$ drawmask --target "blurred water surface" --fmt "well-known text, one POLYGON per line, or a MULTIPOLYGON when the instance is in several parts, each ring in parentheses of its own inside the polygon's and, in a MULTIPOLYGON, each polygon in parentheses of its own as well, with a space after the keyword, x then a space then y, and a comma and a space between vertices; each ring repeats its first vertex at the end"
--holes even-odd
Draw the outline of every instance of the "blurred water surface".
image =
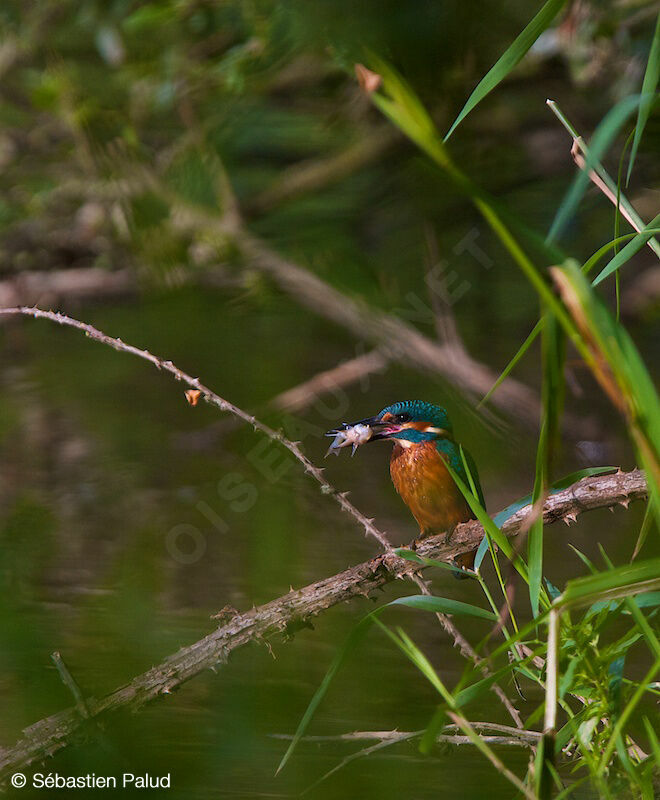
MULTIPOLYGON (((341 292, 406 321, 430 338, 437 338, 428 275, 445 282, 460 335, 470 354, 498 374, 538 320, 537 296, 465 198, 374 109, 353 78, 353 65, 370 48, 401 70, 445 132, 477 82, 531 19, 529 2, 242 2, 88 0, 36 4, 6 0, 0 8, 0 282, 55 269, 128 270, 136 284, 126 297, 99 296, 89 305, 60 297, 58 308, 174 363, 225 397, 297 440, 337 487, 398 544, 414 538, 416 525, 390 485, 387 443, 324 461, 327 428, 375 413, 393 401, 421 398, 447 406, 458 438, 475 456, 490 511, 496 511, 532 489, 537 431, 507 416, 475 414, 476 397, 465 397, 448 381, 398 362, 289 416, 272 407, 273 397, 374 346, 325 320, 322 301, 313 313, 257 270, 215 224, 227 208, 219 187, 226 172, 251 234, 341 292), (291 191, 291 179, 310 168, 314 179, 291 191)), ((72 704, 49 655, 58 650, 85 694, 100 697, 215 629, 211 616, 227 605, 243 611, 373 556, 379 549, 278 446, 204 404, 192 409, 179 384, 150 365, 46 322, 23 319, 0 325, 0 746, 12 746, 25 727, 72 704)), ((125 790, 141 798, 296 797, 362 744, 303 741, 282 774, 274 773, 291 735, 339 647, 373 602, 363 599, 327 611, 291 641, 252 646, 136 714, 116 714, 46 763, 26 770, 71 775, 171 774, 170 790, 125 790)), ((586 137, 621 96, 639 91, 654 26, 644 2, 567 3, 565 21, 469 116, 449 141, 453 160, 523 223, 544 236, 575 172, 568 137, 544 104, 552 96, 586 137)), ((437 705, 434 690, 380 632, 373 630, 339 673, 310 727, 310 735, 425 728, 437 705)), ((471 746, 421 755, 414 743, 396 745, 350 763, 308 794, 315 798, 510 800, 514 791, 471 746)), ((620 421, 571 351, 567 407, 578 421, 577 437, 566 437, 558 475, 593 464, 635 465, 620 421)), ((557 587, 586 570, 568 542, 598 561, 600 542, 616 564, 629 560, 640 527, 642 504, 623 510, 590 512, 574 526, 548 529, 545 572, 557 587)), ((651 254, 646 247, 622 272, 623 319, 648 362, 654 356, 651 254)), ((463 662, 432 615, 399 609, 386 612, 386 621, 404 626, 451 687, 461 675, 463 662)), ((595 189, 589 189, 560 246, 582 261, 615 235, 612 207, 595 189)), ((628 194, 645 220, 657 214, 657 119, 650 117, 628 194)), ((435 593, 485 606, 479 587, 441 572, 432 577, 435 593)), ((526 719, 541 699, 533 686, 502 686, 526 719)), ((470 720, 510 721, 491 695, 467 710, 470 720)), ((516 369, 516 377, 539 390, 539 350, 534 348, 516 369)), ((459 627, 473 644, 486 635, 487 622, 460 620, 459 627)), ((638 676, 646 663, 643 645, 634 645, 625 668, 638 676)), ((528 753, 501 749, 501 759, 523 774, 528 753)), ((418 589, 412 585, 387 586, 378 603, 418 589)), ((605 162, 615 176, 627 129, 605 162)), ((44 790, 25 788, 7 796, 42 797, 44 790)), ((526 619, 530 603, 521 590, 515 600, 526 619)), ((601 291, 612 302, 611 281, 601 291)))
MULTIPOLYGON (((3 710, 2 744, 11 744, 23 727, 72 703, 48 656, 58 649, 85 693, 98 697, 213 629, 211 615, 227 604, 242 610, 334 573, 375 553, 377 547, 291 462, 260 436, 204 406, 190 408, 179 385, 139 360, 90 342, 76 332, 26 320, 3 331, 2 456, 2 604, 0 608, 0 700, 3 710), (225 490, 237 484, 252 487, 238 498, 225 490)), ((119 714, 36 770, 71 775, 171 774, 170 797, 275 797, 296 795, 362 745, 334 742, 302 744, 283 774, 273 775, 286 743, 272 735, 292 733, 339 645, 372 603, 364 600, 330 610, 292 641, 241 649, 217 674, 207 673, 137 714, 119 714)), ((80 308, 77 313, 103 330, 172 360, 226 397, 276 423, 284 418, 266 405, 269 398, 309 376, 320 360, 317 342, 324 341, 324 361, 340 360, 346 344, 341 334, 285 302, 264 310, 236 296, 186 289, 115 307, 80 308)), ((311 734, 336 734, 359 730, 423 729, 434 710, 434 691, 381 635, 373 631, 338 676, 311 727, 311 734)), ((421 757, 414 744, 401 744, 353 762, 313 790, 313 797, 482 797, 486 780, 490 798, 510 798, 512 789, 469 747, 421 757)), ((487 428, 441 383, 394 369, 349 390, 338 420, 369 414, 395 399, 417 396, 448 402, 458 434, 476 455, 491 510, 529 490, 534 441, 531 431, 487 428)), ((391 488, 387 465, 389 445, 383 444, 324 462, 330 480, 400 543, 415 536, 414 523, 391 488)), ((567 547, 568 540, 595 558, 600 541, 614 559, 629 557, 641 512, 634 506, 630 512, 592 512, 570 530, 553 528, 546 541, 547 573, 557 586, 585 569, 567 547)), ((405 626, 450 685, 459 677, 462 662, 432 616, 398 609, 387 620, 405 626)), ((319 464, 328 442, 318 434, 332 425, 331 400, 298 416, 305 451, 319 464)), ((477 586, 437 574, 435 592, 484 605, 477 586)), ((501 707, 492 699, 471 711, 471 718, 508 721, 501 707)), ((505 689, 526 716, 540 699, 533 687, 523 702, 508 685, 505 689)), ((472 642, 485 634, 484 622, 459 622, 472 642)), ((626 467, 626 445, 610 434, 609 451, 626 467)), ((503 751, 502 756, 515 769, 524 767, 525 751, 503 751)), ((382 601, 416 589, 402 585, 385 588, 382 601)), ((571 445, 565 464, 581 466, 571 445)))

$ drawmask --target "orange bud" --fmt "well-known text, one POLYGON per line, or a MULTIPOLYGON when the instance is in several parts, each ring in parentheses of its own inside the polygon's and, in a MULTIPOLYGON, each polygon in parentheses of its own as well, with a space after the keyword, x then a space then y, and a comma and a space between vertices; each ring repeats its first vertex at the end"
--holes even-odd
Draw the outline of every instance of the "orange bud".
POLYGON ((382 83, 382 77, 378 74, 370 70, 361 63, 355 63, 355 73, 359 84, 362 90, 368 94, 370 94, 378 89, 382 83))
POLYGON ((190 389, 185 392, 185 396, 189 404, 194 407, 198 404, 199 399, 201 395, 201 391, 194 389, 190 389))

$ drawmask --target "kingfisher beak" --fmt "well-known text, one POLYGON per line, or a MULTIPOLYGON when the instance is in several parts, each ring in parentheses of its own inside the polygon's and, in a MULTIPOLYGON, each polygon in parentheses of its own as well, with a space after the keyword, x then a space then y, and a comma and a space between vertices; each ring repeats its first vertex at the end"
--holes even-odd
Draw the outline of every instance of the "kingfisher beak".
POLYGON ((326 435, 335 435, 339 432, 358 425, 363 425, 368 426, 372 429, 372 434, 370 438, 366 443, 384 439, 401 430, 404 426, 394 423, 382 422, 376 417, 371 417, 348 423, 344 423, 339 427, 328 432, 326 435))

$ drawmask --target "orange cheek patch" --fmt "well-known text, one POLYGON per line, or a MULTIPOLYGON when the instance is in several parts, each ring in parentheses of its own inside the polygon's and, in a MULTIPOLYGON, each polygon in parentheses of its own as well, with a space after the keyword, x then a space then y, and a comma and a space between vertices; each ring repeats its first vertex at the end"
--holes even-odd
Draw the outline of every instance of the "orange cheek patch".
POLYGON ((426 431, 428 426, 426 422, 420 421, 413 421, 404 425, 405 428, 414 429, 422 432, 426 431))

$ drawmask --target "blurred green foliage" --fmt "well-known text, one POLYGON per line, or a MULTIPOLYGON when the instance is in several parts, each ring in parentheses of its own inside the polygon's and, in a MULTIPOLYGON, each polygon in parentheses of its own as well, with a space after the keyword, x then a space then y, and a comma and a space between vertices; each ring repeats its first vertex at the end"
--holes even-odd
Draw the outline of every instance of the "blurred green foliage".
MULTIPOLYGON (((435 337, 433 320, 417 315, 409 296, 427 297, 428 230, 437 240, 439 254, 472 289, 453 307, 468 348, 485 363, 504 364, 538 316, 538 300, 494 236, 478 226, 478 245, 494 262, 489 269, 454 247, 479 224, 469 201, 384 120, 357 86, 352 66, 372 51, 394 66, 415 89, 440 131, 446 131, 474 87, 538 9, 525 2, 310 2, 167 0, 160 2, 7 0, 0 5, 0 280, 31 270, 131 268, 139 277, 140 295, 129 303, 86 306, 79 316, 178 363, 233 400, 284 424, 268 404, 274 395, 357 353, 354 338, 296 304, 249 267, 226 231, 215 225, 228 210, 227 179, 250 230, 330 283, 400 316, 435 337), (211 271, 227 282, 212 289, 193 280, 211 271)), ((163 376, 147 374, 144 365, 66 333, 38 327, 0 333, 4 369, 0 414, 0 577, 8 599, 0 610, 0 687, 8 746, 28 724, 71 703, 47 656, 60 648, 84 691, 101 695, 210 629, 209 615, 228 602, 244 609, 365 557, 372 550, 294 468, 271 484, 250 457, 256 442, 251 431, 233 429, 206 407, 191 411, 163 376), (194 565, 177 561, 166 548, 166 533, 180 523, 198 527, 207 549, 194 565), (234 512, 218 490, 219 479, 237 471, 259 491, 250 514, 234 512), (202 506, 223 518, 229 530, 215 527, 202 506)), ((135 717, 120 717, 57 759, 60 772, 172 771, 176 797, 300 793, 342 757, 341 746, 309 750, 277 782, 271 777, 283 747, 268 735, 291 731, 355 615, 341 608, 292 647, 244 651, 217 677, 193 681, 181 694, 135 717)), ((644 1, 574 2, 514 72, 469 115, 447 144, 453 158, 476 181, 539 233, 547 230, 573 171, 567 137, 544 106, 545 97, 555 96, 582 133, 591 131, 616 101, 640 88, 653 31, 654 7, 644 1)), ((351 408, 367 414, 404 395, 443 399, 475 452, 487 493, 503 503, 531 488, 536 441, 514 426, 502 437, 476 422, 449 383, 396 365, 350 394, 351 408)), ((439 785, 472 797, 510 798, 510 786, 466 748, 421 763, 415 750, 353 766, 314 791, 318 797, 437 797, 439 785)), ((371 641, 322 716, 323 731, 424 726, 437 700, 381 641, 371 641)), ((575 627, 573 675, 614 707, 621 696, 622 656, 642 675, 647 655, 616 631, 595 645, 588 629, 575 627)), ((406 542, 412 525, 390 490, 382 451, 331 465, 332 478, 406 542)), ((571 253, 583 259, 614 234, 613 211, 601 196, 591 191, 567 229, 571 253)), ((581 522, 578 544, 593 556, 597 539, 626 561, 640 525, 635 511, 612 522, 608 511, 581 522)), ((658 175, 658 120, 649 116, 629 192, 647 220, 658 175)), ((460 675, 464 663, 428 621, 404 617, 408 632, 429 644, 447 681, 460 675)), ((593 391, 571 404, 598 409, 608 428, 606 463, 634 463, 620 423, 593 391)), ((559 586, 583 568, 562 550, 547 548, 542 568, 559 586)), ((649 313, 629 316, 640 350, 649 350, 649 313)), ((479 588, 450 582, 442 590, 474 604, 479 588)), ((501 712, 486 692, 478 713, 495 720, 501 712)), ((527 754, 503 755, 509 767, 523 774, 527 754)), ((326 448, 310 433, 303 444, 316 460, 326 448)), ((530 683, 526 711, 543 703, 539 686, 530 683)), ((322 430, 328 417, 314 408, 303 416, 322 430)), ((529 359, 519 369, 530 383, 539 379, 529 359)), ((466 636, 480 636, 484 629, 466 624, 466 636)), ((631 278, 647 264, 645 247, 631 278)))

